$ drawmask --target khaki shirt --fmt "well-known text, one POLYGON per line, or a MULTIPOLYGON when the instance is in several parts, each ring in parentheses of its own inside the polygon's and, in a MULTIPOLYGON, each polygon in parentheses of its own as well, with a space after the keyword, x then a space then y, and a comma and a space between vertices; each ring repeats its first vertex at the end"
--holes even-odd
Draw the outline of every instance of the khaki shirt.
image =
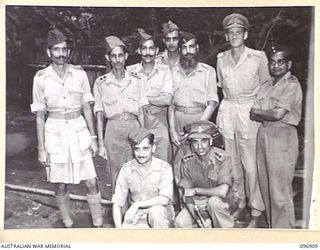
POLYGON ((34 113, 38 111, 53 112, 70 112, 80 110, 83 103, 95 101, 91 93, 89 81, 86 72, 79 66, 68 64, 66 70, 65 78, 61 79, 57 74, 51 65, 44 69, 37 72, 33 81, 33 102, 31 105, 31 111, 34 113))
POLYGON ((222 184, 228 184, 231 188, 232 184, 231 177, 232 177, 231 170, 231 160, 230 156, 225 153, 225 151, 218 148, 212 147, 210 153, 210 162, 207 166, 202 162, 201 162, 196 154, 189 154, 184 157, 182 161, 181 170, 181 181, 177 185, 185 189, 198 187, 199 188, 212 188, 218 186, 222 184))
POLYGON ((256 138, 259 123, 249 120, 249 113, 253 103, 261 84, 270 78, 268 67, 268 61, 264 52, 245 47, 244 52, 237 63, 234 62, 230 50, 218 54, 217 64, 218 86, 222 88, 224 97, 218 110, 217 123, 220 131, 224 137, 233 139, 236 130, 239 134, 242 138, 256 138))
POLYGON ((167 93, 171 95, 173 95, 173 82, 169 67, 165 65, 157 65, 156 63, 150 75, 146 76, 143 72, 143 68, 142 63, 138 63, 133 65, 127 66, 127 70, 138 74, 141 78, 145 87, 147 97, 155 97, 160 95, 160 93, 167 93))
POLYGON ((206 64, 202 63, 198 63, 195 69, 190 74, 186 75, 180 65, 177 70, 173 72, 174 88, 174 104, 181 106, 196 106, 203 105, 207 106, 208 101, 214 101, 219 103, 217 92, 216 72, 214 68, 206 64))
POLYGON ((302 102, 302 92, 300 84, 298 80, 295 76, 292 76, 290 72, 288 72, 273 86, 274 79, 272 78, 268 81, 264 83, 259 91, 255 102, 253 107, 264 110, 268 110, 273 109, 278 107, 284 109, 288 111, 285 115, 279 122, 297 126, 301 118, 302 102))
POLYGON ((119 81, 115 77, 112 72, 110 72, 96 79, 93 90, 95 100, 94 111, 95 113, 99 111, 104 111, 107 118, 126 112, 138 115, 141 107, 148 104, 145 89, 140 80, 138 76, 125 71, 125 77, 119 81))
POLYGON ((168 52, 166 49, 164 52, 160 52, 157 56, 155 60, 156 64, 158 64, 164 66, 168 66, 171 71, 172 72, 178 68, 180 62, 180 58, 179 58, 174 62, 170 63, 168 57, 168 52))
MULTIPOLYGON (((76 111, 80 110, 83 103, 90 102, 94 100, 90 90, 88 78, 85 71, 79 66, 75 66, 68 64, 65 76, 62 80, 57 74, 51 66, 37 72, 34 78, 33 89, 33 102, 31 105, 31 111, 35 113, 39 111, 50 112, 60 112, 62 113, 76 111)), ((48 118, 45 124, 45 148, 49 154, 50 158, 50 163, 68 163, 70 157, 72 163, 77 163, 91 158, 91 154, 89 150, 91 138, 86 122, 82 116, 75 119, 68 120, 60 119, 54 119, 48 118)))
POLYGON ((164 196, 172 200, 173 194, 173 178, 172 169, 169 163, 155 157, 152 157, 152 161, 150 167, 145 174, 141 174, 139 163, 135 159, 128 162, 124 164, 120 171, 117 179, 116 186, 114 194, 112 198, 112 202, 122 207, 126 203, 128 194, 130 193, 130 201, 134 202, 138 201, 147 200, 159 196, 164 196))

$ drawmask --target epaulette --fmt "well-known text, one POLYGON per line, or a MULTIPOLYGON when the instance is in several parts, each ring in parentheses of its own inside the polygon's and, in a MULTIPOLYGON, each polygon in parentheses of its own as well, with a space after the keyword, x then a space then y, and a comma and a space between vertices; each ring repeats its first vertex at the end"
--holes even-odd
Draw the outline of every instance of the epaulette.
POLYGON ((252 50, 252 55, 257 57, 261 57, 265 54, 264 53, 263 51, 256 50, 252 50))
POLYGON ((130 72, 138 72, 139 71, 138 67, 139 68, 140 63, 135 64, 126 66, 126 70, 130 72))
POLYGON ((36 76, 39 77, 40 77, 45 74, 45 69, 43 69, 38 71, 37 70, 36 76))
POLYGON ((78 70, 83 70, 83 67, 80 65, 74 65, 70 64, 71 67, 78 70))
POLYGON ((96 84, 100 84, 106 80, 106 74, 105 74, 101 76, 96 79, 95 82, 96 84))
POLYGON ((138 79, 141 79, 141 77, 140 73, 136 72, 134 72, 127 70, 129 71, 127 71, 129 75, 134 77, 138 79))
POLYGON ((184 156, 183 159, 184 162, 188 161, 195 158, 196 155, 194 154, 188 154, 184 156))
POLYGON ((201 66, 207 70, 214 70, 214 68, 213 67, 209 65, 204 63, 200 63, 201 66))
POLYGON ((170 69, 168 65, 164 64, 157 64, 157 68, 160 70, 165 71, 169 71, 170 69))
POLYGON ((218 54, 217 57, 217 58, 221 58, 225 56, 227 54, 224 52, 222 52, 218 54))
POLYGON ((215 147, 213 149, 214 154, 216 159, 222 162, 226 158, 225 151, 219 148, 215 147))
POLYGON ((293 82, 299 82, 298 78, 293 75, 290 75, 290 77, 288 77, 288 81, 293 82))

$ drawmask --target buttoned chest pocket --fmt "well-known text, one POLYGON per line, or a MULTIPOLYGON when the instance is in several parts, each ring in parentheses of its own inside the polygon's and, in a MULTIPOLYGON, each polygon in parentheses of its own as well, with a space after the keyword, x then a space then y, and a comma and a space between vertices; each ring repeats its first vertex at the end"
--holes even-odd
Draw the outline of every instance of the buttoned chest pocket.
POLYGON ((239 81, 240 80, 239 84, 242 89, 246 91, 250 91, 256 88, 259 83, 258 70, 258 68, 255 62, 256 61, 250 61, 250 63, 246 64, 245 67, 242 67, 238 69, 238 70, 240 77, 239 81))
POLYGON ((89 149, 91 142, 91 137, 90 133, 87 128, 86 124, 84 120, 80 121, 82 122, 77 123, 76 127, 75 128, 76 133, 78 142, 79 148, 81 151, 85 151, 85 150, 89 149))
POLYGON ((115 90, 110 87, 104 85, 102 86, 101 87, 102 91, 101 95, 102 99, 102 102, 107 106, 111 106, 116 103, 117 103, 120 97, 118 91, 115 90))
POLYGON ((146 191, 149 198, 150 198, 158 196, 159 192, 158 185, 153 184, 149 184, 148 186, 147 184, 146 191))
POLYGON ((82 87, 80 83, 74 83, 72 84, 67 84, 67 86, 70 96, 72 103, 72 104, 77 105, 81 105, 82 101, 83 94, 84 92, 82 87))
POLYGON ((49 81, 48 81, 45 87, 44 92, 44 97, 48 108, 55 108, 60 106, 60 104, 61 96, 60 98, 61 92, 61 87, 57 84, 52 83, 49 81))
POLYGON ((128 108, 128 112, 133 112, 131 113, 137 114, 139 109, 140 93, 140 88, 138 87, 130 87, 123 93, 124 99, 124 105, 128 108))
POLYGON ((198 86, 198 88, 194 88, 192 91, 193 99, 193 103, 194 105, 201 104, 205 104, 206 102, 206 92, 204 86, 198 86))

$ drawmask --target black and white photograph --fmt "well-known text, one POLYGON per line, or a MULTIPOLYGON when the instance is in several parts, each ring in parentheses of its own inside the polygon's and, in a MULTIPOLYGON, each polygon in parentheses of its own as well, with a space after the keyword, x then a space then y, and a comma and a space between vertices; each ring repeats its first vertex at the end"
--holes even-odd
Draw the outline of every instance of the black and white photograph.
POLYGON ((54 228, 74 230, 83 228, 110 229, 188 229, 284 230, 314 230, 318 228, 315 210, 316 195, 313 187, 317 184, 314 173, 314 94, 315 6, 187 7, 139 7, 28 5, 5 5, 5 88, 6 92, 5 155, 4 229, 50 229, 54 228))

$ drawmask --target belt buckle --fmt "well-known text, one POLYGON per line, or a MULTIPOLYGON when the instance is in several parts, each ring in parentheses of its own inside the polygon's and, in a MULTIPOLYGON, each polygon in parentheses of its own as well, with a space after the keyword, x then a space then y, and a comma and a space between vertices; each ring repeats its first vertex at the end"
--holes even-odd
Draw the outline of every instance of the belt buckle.
POLYGON ((121 113, 121 115, 120 115, 122 120, 126 121, 129 120, 129 114, 127 113, 121 113))

